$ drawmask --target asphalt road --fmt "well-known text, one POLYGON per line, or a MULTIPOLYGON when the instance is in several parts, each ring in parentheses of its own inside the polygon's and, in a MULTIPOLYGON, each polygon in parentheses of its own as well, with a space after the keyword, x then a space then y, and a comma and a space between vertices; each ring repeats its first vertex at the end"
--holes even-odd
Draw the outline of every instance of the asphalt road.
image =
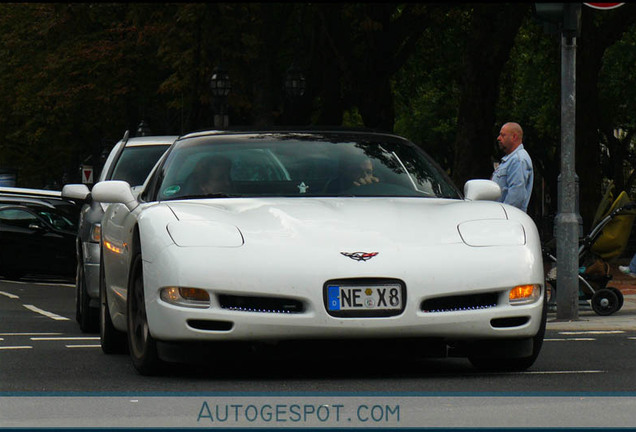
POLYGON ((475 427, 480 420, 486 426, 520 426, 633 426, 636 422, 633 406, 636 396, 636 330, 579 331, 549 330, 539 359, 530 370, 520 373, 486 373, 475 370, 465 359, 442 359, 384 358, 373 356, 350 356, 345 353, 325 353, 320 356, 278 352, 246 353, 225 361, 226 353, 214 353, 214 357, 200 365, 173 365, 161 377, 142 377, 135 372, 127 355, 106 355, 100 350, 98 334, 82 334, 74 318, 74 286, 67 284, 19 283, 0 280, 0 425, 7 426, 193 426, 219 426, 222 419, 245 420, 249 426, 343 426, 336 422, 336 414, 344 419, 346 409, 336 405, 358 406, 357 414, 346 425, 378 426, 475 427), (278 398, 283 401, 275 423, 262 416, 263 405, 278 398), (359 419, 359 406, 384 407, 367 413, 366 421, 359 419), (304 411, 298 412, 286 405, 291 397, 304 411), (325 422, 326 411, 307 407, 331 406, 331 416, 325 422), (402 420, 395 424, 395 406, 401 407, 402 420), (238 408, 255 405, 254 417, 238 408), (228 405, 229 396, 243 399, 228 405), (174 412, 163 406, 167 397, 174 412), (498 414, 483 415, 492 409, 498 414))

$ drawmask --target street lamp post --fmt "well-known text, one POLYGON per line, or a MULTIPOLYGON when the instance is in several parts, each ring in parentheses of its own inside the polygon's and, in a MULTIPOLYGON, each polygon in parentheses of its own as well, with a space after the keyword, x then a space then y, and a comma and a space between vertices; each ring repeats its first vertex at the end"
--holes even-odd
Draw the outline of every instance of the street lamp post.
POLYGON ((139 124, 136 132, 136 136, 147 136, 151 134, 150 128, 145 120, 141 120, 139 124))
POLYGON ((555 227, 557 243, 558 270, 557 275, 557 320, 578 320, 579 272, 579 238, 582 233, 580 227, 581 218, 578 212, 578 197, 577 178, 575 170, 575 153, 576 83, 576 40, 580 32, 581 3, 535 3, 536 15, 544 21, 549 32, 560 33, 561 41, 561 172, 558 185, 558 211, 555 221, 555 227))
POLYGON ((294 65, 292 65, 286 72, 284 87, 286 95, 290 97, 300 97, 304 95, 306 88, 306 80, 303 73, 299 68, 294 65))
POLYGON ((304 96, 306 89, 306 80, 302 70, 293 64, 286 72, 284 83, 284 89, 286 104, 284 111, 286 123, 291 124, 299 124, 301 121, 301 113, 297 106, 300 98, 304 96))
POLYGON ((558 213, 555 220, 557 236, 557 256, 559 260, 557 279, 557 319, 570 320, 578 320, 578 301, 579 235, 579 217, 577 209, 578 193, 576 186, 575 157, 575 111, 576 89, 575 85, 576 45, 576 36, 563 33, 561 37, 561 72, 562 76, 561 95, 561 170, 558 195, 558 213))
POLYGON ((231 90, 231 81, 228 73, 220 67, 216 67, 210 79, 210 84, 212 95, 212 102, 214 114, 214 128, 219 129, 224 129, 229 126, 229 122, 227 98, 231 90))

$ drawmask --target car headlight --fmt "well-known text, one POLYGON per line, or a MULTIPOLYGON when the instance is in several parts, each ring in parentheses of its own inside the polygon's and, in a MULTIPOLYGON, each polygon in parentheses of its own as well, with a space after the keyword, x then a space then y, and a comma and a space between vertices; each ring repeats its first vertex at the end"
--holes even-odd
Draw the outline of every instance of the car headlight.
POLYGON ((463 222, 458 225, 458 230, 463 242, 469 246, 477 247, 494 246, 521 246, 526 244, 526 237, 524 227, 518 222, 501 219, 494 219, 492 220, 480 220, 463 222))
POLYGON ((241 247, 244 243, 243 236, 237 227, 229 224, 210 221, 179 221, 170 223, 167 226, 168 233, 177 246, 186 247, 241 247))
POLYGON ((510 290, 509 295, 509 301, 511 305, 521 305, 533 303, 539 299, 541 295, 541 289, 540 285, 534 284, 528 284, 526 285, 519 285, 510 290))

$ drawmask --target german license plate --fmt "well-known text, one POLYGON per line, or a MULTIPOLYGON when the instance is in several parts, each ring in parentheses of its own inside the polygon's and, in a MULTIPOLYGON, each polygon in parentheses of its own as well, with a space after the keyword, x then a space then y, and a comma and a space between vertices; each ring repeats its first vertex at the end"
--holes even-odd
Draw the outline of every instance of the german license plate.
POLYGON ((327 288, 327 306, 329 311, 399 311, 403 309, 403 291, 400 285, 396 284, 394 285, 349 286, 345 285, 329 285, 327 288))

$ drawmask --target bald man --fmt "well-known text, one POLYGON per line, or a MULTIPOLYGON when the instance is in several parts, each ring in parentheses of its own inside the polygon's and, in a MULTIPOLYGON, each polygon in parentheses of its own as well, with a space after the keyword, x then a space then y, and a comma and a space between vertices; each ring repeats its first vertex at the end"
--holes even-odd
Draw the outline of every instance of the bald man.
POLYGON ((497 140, 500 148, 505 154, 500 163, 493 173, 492 180, 496 182, 502 190, 502 194, 499 200, 501 202, 512 205, 526 212, 532 191, 534 175, 532 161, 522 142, 523 138, 523 131, 521 127, 518 123, 510 122, 502 126, 497 140))

